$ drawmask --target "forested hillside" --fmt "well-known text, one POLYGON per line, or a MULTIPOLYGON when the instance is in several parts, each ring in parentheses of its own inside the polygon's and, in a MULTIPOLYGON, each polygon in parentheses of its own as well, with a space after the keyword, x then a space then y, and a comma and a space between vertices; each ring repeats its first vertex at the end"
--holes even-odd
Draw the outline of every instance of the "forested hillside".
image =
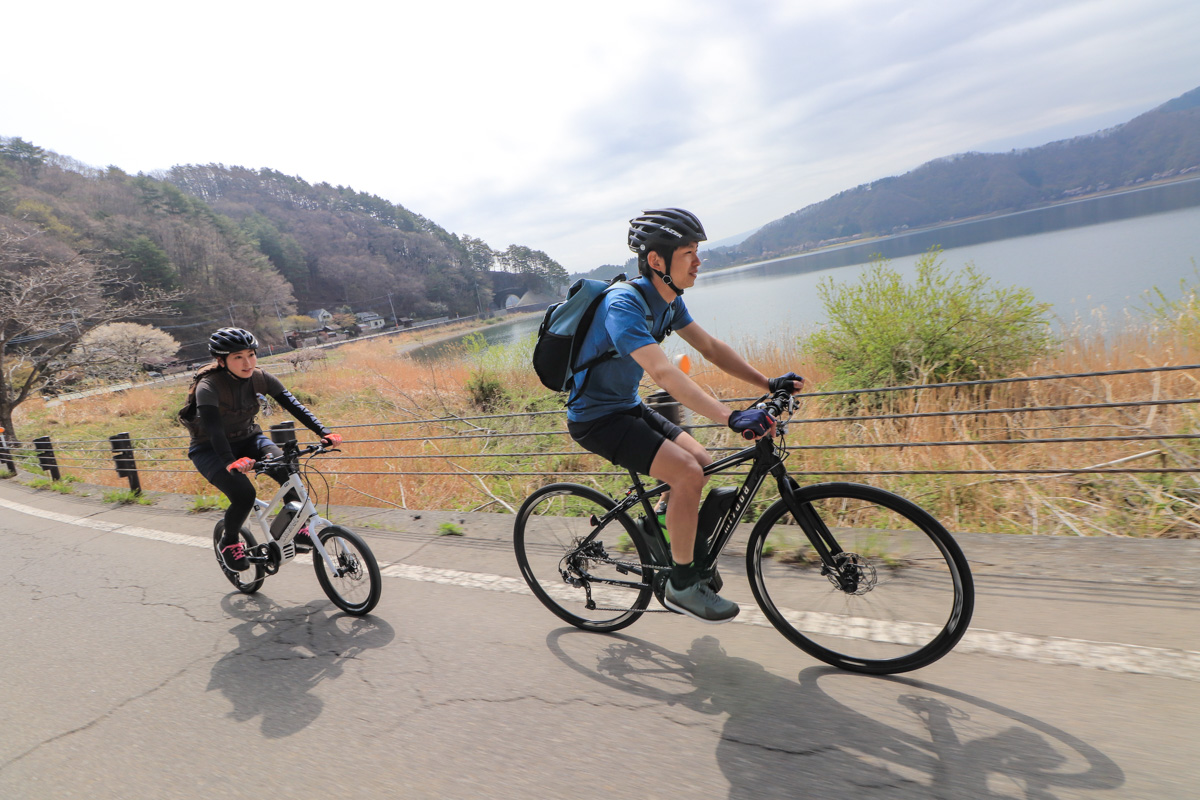
POLYGON ((417 318, 476 314, 491 302, 491 270, 529 273, 546 286, 562 284, 566 276, 562 267, 545 253, 515 244, 500 252, 479 239, 450 233, 426 218, 383 199, 345 187, 309 183, 277 172, 216 165, 178 166, 160 175, 130 175, 115 166, 99 170, 15 137, 0 140, 0 228, 19 227, 60 243, 93 262, 113 266, 138 284, 179 292, 176 316, 142 320, 171 330, 184 345, 183 358, 202 355, 202 341, 212 327, 231 323, 252 328, 269 341, 281 342, 290 316, 319 308, 417 318))
POLYGON ((978 216, 1024 210, 1071 198, 1185 175, 1200 176, 1200 87, 1122 125, 1090 135, 1007 153, 968 153, 935 160, 901 176, 884 178, 843 192, 770 223, 735 248, 721 250, 721 260, 739 262, 802 251, 856 236, 876 236, 978 216))
POLYGON ((356 311, 385 302, 374 311, 388 311, 388 293, 400 314, 419 318, 444 314, 473 314, 478 310, 474 291, 461 291, 482 281, 487 289, 486 271, 492 269, 491 258, 477 264, 458 238, 427 219, 379 197, 327 184, 311 185, 300 179, 267 169, 257 171, 239 167, 185 165, 172 168, 165 174, 166 182, 201 200, 219 214, 229 217, 290 284, 302 311, 319 307, 352 306, 356 311))

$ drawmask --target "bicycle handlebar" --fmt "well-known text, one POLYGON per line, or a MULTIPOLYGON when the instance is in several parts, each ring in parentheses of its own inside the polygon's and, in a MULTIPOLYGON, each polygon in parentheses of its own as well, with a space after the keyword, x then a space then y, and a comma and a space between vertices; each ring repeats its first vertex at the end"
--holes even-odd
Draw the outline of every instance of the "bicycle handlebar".
MULTIPOLYGON (((777 420, 785 413, 790 414, 795 411, 797 404, 795 397, 789 390, 783 389, 762 397, 749 407, 765 410, 768 415, 777 420)), ((754 439, 754 434, 750 431, 742 431, 743 439, 750 440, 754 439)))
POLYGON ((318 454, 333 451, 337 448, 327 447, 319 443, 309 445, 303 448, 298 448, 290 452, 286 449, 282 455, 256 461, 254 465, 254 470, 256 474, 260 473, 274 466, 278 466, 311 454, 318 454))
POLYGON ((779 390, 770 395, 770 399, 757 402, 754 407, 761 408, 767 411, 773 418, 777 419, 785 412, 789 414, 793 412, 797 406, 795 397, 789 390, 779 390))

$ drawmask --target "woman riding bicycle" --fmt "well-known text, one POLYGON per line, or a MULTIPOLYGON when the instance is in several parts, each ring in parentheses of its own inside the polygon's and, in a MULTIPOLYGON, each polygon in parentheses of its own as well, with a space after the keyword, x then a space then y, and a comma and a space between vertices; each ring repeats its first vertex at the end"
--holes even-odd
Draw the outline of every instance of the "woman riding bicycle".
MULTIPOLYGON (((191 435, 188 456, 200 473, 230 500, 224 519, 224 534, 218 548, 226 568, 238 572, 248 569, 248 560, 239 533, 256 500, 255 486, 246 475, 258 460, 283 453, 264 433, 255 419, 260 408, 258 394, 268 395, 320 438, 323 445, 333 446, 341 442, 341 436, 330 431, 271 374, 257 368, 258 341, 250 331, 232 327, 218 329, 209 339, 208 350, 217 361, 198 371, 189 393, 188 407, 195 405, 195 422, 188 425, 191 435)), ((282 484, 287 476, 271 476, 282 484)))

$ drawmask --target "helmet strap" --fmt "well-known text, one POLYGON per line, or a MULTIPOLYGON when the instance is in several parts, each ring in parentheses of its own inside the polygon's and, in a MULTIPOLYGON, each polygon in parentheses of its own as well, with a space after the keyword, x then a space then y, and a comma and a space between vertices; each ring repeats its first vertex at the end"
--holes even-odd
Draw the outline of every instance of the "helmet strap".
POLYGON ((685 291, 674 285, 671 275, 669 274, 674 253, 670 252, 664 258, 666 268, 666 272, 660 271, 649 265, 649 259, 647 255, 647 269, 657 275, 662 281, 666 285, 674 292, 676 296, 681 296, 685 291))
POLYGON ((650 270, 660 277, 660 278, 677 296, 681 296, 684 292, 684 290, 680 289, 674 285, 674 283, 670 275, 655 269, 651 267, 650 270))

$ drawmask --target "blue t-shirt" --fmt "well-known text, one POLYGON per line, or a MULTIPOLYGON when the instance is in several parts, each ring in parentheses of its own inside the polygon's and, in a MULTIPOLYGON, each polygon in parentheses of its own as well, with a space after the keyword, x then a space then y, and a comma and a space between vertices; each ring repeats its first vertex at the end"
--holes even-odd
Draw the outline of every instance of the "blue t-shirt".
POLYGON ((587 378, 584 392, 571 395, 567 416, 569 422, 585 422, 636 407, 641 402, 638 391, 644 370, 629 354, 656 341, 656 335, 660 335, 669 325, 672 330, 679 330, 694 322, 680 296, 668 304, 645 278, 639 277, 633 283, 638 284, 648 302, 653 320, 648 323, 642 304, 632 290, 612 290, 605 295, 597 310, 591 326, 584 338, 579 357, 580 363, 613 349, 617 355, 575 376, 575 385, 579 385, 587 378))

